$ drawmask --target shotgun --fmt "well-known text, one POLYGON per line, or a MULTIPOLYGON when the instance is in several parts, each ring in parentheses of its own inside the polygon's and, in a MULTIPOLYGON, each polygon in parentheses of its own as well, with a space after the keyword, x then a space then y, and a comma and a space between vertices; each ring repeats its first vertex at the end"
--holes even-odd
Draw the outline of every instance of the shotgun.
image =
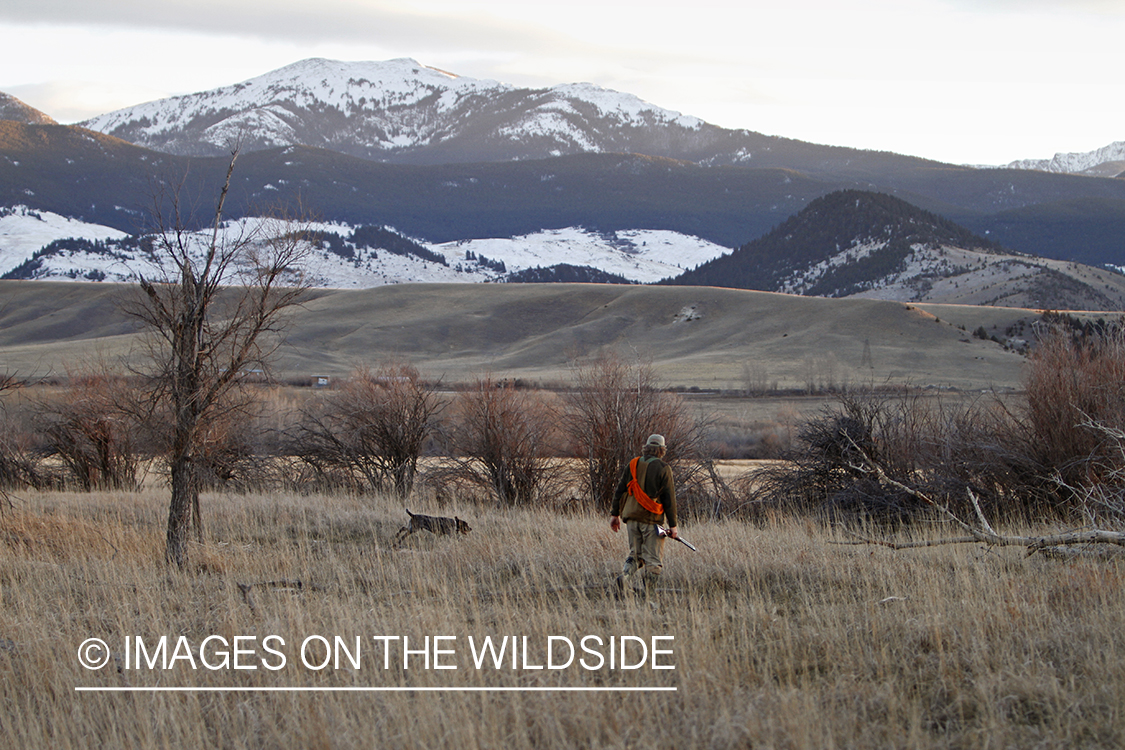
MULTIPOLYGON (((698 551, 696 547, 679 536, 677 535, 674 539, 680 542, 693 551, 698 551)), ((656 525, 656 529, 660 538, 668 537, 668 531, 663 527, 659 525, 656 525)))

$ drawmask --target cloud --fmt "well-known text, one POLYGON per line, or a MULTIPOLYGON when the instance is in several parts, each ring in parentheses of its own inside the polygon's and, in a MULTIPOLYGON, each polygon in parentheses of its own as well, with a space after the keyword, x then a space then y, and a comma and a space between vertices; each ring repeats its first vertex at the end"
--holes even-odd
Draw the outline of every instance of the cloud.
POLYGON ((1070 14, 1076 11, 1110 15, 1125 15, 1125 8, 1119 0, 944 0, 948 5, 973 11, 984 11, 988 10, 1005 11, 1020 13, 1035 10, 1055 11, 1065 14, 1070 14))
POLYGON ((109 111, 133 105, 139 102, 161 98, 168 95, 167 91, 121 82, 62 81, 57 80, 42 83, 8 86, 5 91, 50 116, 58 122, 67 123, 78 122, 109 111))
POLYGON ((469 49, 530 51, 574 42, 541 26, 515 24, 497 16, 460 13, 436 13, 403 9, 400 4, 342 0, 313 3, 290 0, 194 0, 190 2, 183 0, 115 0, 111 2, 91 2, 87 0, 6 0, 0 8, 0 20, 29 24, 86 25, 226 35, 296 43, 343 42, 392 45, 426 51, 454 46, 469 49))

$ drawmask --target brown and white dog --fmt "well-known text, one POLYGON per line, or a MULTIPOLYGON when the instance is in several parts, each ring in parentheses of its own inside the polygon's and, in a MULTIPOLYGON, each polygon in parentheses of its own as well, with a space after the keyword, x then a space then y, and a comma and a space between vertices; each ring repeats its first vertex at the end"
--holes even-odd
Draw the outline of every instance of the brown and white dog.
POLYGON ((406 509, 410 519, 408 524, 398 531, 394 541, 396 545, 403 541, 406 537, 415 532, 424 530, 439 535, 447 535, 455 533, 467 534, 472 530, 467 522, 459 518, 439 517, 415 514, 406 509))

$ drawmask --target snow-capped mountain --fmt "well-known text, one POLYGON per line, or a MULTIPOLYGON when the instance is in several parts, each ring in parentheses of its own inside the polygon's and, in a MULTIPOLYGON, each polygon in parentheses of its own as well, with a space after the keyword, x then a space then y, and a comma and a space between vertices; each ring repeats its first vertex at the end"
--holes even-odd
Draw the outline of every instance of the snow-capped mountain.
MULTIPOLYGON (((420 242, 421 255, 379 253, 368 279, 362 243, 346 258, 332 251, 323 276, 331 280, 340 268, 367 280, 330 282, 351 285, 411 280, 455 272, 469 278, 503 275, 468 256, 437 262, 425 256, 450 241, 499 242, 504 251, 461 249, 502 263, 511 280, 645 280, 674 275, 677 269, 652 266, 641 253, 620 253, 621 238, 640 228, 732 247, 764 234, 818 197, 842 189, 876 190, 906 198, 1018 251, 1100 265, 1120 262, 1120 239, 1125 221, 1125 179, 1095 179, 1041 171, 958 167, 896 154, 814 144, 742 130, 727 130, 588 83, 533 90, 453 75, 410 60, 350 63, 310 59, 222 89, 144 104, 89 120, 85 127, 30 123, 24 114, 0 121, 0 207, 29 206, 42 216, 52 213, 133 233, 146 227, 154 180, 182 177, 184 196, 204 196, 222 182, 231 136, 245 135, 228 205, 233 219, 251 216, 263 206, 301 206, 322 221, 352 227, 391 226, 420 242), (568 231, 584 237, 562 243, 561 257, 527 257, 533 248, 550 248, 568 231)), ((124 240, 94 239, 80 243, 44 244, 17 259, 0 273, 128 278, 94 263, 107 247, 126 257, 132 250, 124 240), (58 265, 64 254, 74 262, 68 268, 58 265), (90 252, 90 267, 78 256, 90 252)), ((1069 165, 1112 174, 1117 144, 1069 165)), ((691 252, 678 265, 687 268, 703 261, 691 252)))
POLYGON ((251 149, 296 145, 315 146, 376 160, 433 163, 539 158, 584 152, 639 151, 646 153, 694 148, 724 132, 697 119, 657 107, 632 95, 612 91, 590 84, 569 84, 546 89, 523 89, 493 81, 462 77, 425 66, 410 58, 379 62, 347 62, 311 58, 232 86, 143 104, 92 118, 81 125, 155 150, 188 155, 214 155, 226 152, 232 139, 244 133, 244 145, 251 149))
POLYGON ((1008 164, 1006 168, 1034 170, 1059 173, 1078 174, 1105 177, 1115 177, 1125 173, 1125 141, 1118 141, 1104 147, 1090 152, 1057 153, 1050 159, 1032 159, 1015 161, 1008 164))
MULTIPOLYGON (((683 270, 718 256, 729 249, 700 239, 668 231, 641 230, 600 233, 578 228, 545 231, 513 238, 480 239, 436 244, 413 241, 384 229, 360 228, 338 223, 320 223, 307 228, 313 241, 311 251, 299 272, 311 286, 330 288, 363 288, 407 282, 502 282, 521 271, 567 264, 642 284, 678 274, 683 270)), ((113 229, 71 220, 54 214, 19 207, 0 211, 0 278, 59 280, 135 281, 141 276, 155 278, 170 271, 135 237, 113 229)), ((230 234, 247 234, 259 220, 250 218, 227 224, 230 234)))

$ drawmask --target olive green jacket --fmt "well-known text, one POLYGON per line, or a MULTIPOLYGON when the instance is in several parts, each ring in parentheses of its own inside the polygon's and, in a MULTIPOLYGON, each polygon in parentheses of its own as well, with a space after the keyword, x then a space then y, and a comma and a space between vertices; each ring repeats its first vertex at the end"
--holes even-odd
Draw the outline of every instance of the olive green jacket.
POLYGON ((634 520, 644 523, 657 524, 673 527, 677 527, 676 500, 672 468, 657 457, 640 457, 637 466, 637 481, 647 495, 662 505, 664 513, 660 515, 654 514, 642 507, 638 501, 628 491, 628 486, 632 478, 628 463, 625 466, 615 494, 611 508, 611 516, 619 516, 624 520, 634 520))

